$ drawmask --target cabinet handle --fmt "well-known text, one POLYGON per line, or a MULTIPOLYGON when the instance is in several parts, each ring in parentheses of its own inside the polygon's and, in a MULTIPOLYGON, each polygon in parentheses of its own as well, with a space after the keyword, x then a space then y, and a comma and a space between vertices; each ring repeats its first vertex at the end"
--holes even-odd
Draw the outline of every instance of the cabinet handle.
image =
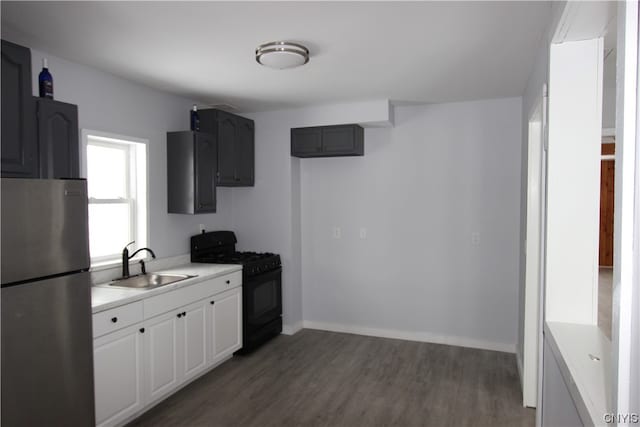
POLYGON ((140 330, 140 333, 144 333, 145 332, 145 328, 140 328, 139 332, 140 330))
POLYGON ((111 317, 111 321, 114 323, 115 323, 119 320, 118 319, 117 317, 113 317, 112 319, 111 317))
POLYGON ((182 312, 182 316, 186 316, 186 312, 182 312))
POLYGON ((215 304, 215 301, 210 301, 210 304, 213 305, 215 304))
POLYGON ((183 317, 182 316, 182 313, 178 313, 177 316, 179 318, 183 317))
POLYGON ((226 280, 226 284, 230 284, 230 280, 226 280))

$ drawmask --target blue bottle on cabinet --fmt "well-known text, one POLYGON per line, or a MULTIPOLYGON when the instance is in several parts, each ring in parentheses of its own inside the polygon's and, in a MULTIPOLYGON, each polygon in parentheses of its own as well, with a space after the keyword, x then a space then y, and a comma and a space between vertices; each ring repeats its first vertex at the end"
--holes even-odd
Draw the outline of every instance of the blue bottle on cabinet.
POLYGON ((197 111, 197 106, 195 105, 194 104, 190 113, 190 121, 191 125, 190 126, 192 131, 199 131, 200 129, 200 124, 199 115, 197 111))
POLYGON ((53 99, 53 79, 51 74, 48 69, 47 59, 45 57, 43 60, 43 68, 39 75, 39 97, 53 99))

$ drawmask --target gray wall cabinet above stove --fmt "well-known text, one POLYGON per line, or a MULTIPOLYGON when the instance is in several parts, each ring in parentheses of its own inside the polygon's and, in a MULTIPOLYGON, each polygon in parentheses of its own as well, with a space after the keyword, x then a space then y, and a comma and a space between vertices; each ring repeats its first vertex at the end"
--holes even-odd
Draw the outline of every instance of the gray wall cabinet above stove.
POLYGON ((253 120, 216 109, 205 109, 199 111, 200 123, 200 131, 217 136, 218 154, 217 185, 227 187, 254 186, 254 158, 255 130, 253 120))
POLYGON ((315 127, 295 128, 291 129, 291 156, 306 158, 311 157, 364 156, 364 131, 362 127, 354 124, 342 125, 315 127))
POLYGON ((216 213, 216 189, 217 153, 216 140, 214 136, 206 133, 185 131, 167 133, 167 168, 168 190, 168 213, 187 214, 216 213))

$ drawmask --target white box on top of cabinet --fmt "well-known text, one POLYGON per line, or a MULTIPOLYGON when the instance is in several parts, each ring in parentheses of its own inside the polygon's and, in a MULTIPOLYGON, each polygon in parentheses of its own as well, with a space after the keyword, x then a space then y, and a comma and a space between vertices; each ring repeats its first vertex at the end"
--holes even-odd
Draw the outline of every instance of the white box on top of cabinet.
POLYGON ((230 267, 232 272, 209 279, 199 276, 200 282, 183 285, 167 292, 153 293, 144 298, 105 310, 94 314, 94 366, 96 413, 96 422, 99 427, 120 425, 130 420, 231 356, 234 352, 242 347, 242 272, 230 267))

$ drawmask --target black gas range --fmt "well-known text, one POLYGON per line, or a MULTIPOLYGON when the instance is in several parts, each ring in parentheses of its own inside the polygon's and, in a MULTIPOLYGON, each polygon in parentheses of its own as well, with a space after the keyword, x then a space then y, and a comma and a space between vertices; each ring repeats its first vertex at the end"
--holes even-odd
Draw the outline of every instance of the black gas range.
POLYGON ((281 333, 282 329, 282 301, 281 260, 279 255, 271 253, 237 252, 235 248, 237 241, 235 234, 231 231, 204 232, 191 237, 191 261, 200 263, 241 264, 243 268, 243 348, 238 352, 243 353, 249 352, 271 338, 281 333))

